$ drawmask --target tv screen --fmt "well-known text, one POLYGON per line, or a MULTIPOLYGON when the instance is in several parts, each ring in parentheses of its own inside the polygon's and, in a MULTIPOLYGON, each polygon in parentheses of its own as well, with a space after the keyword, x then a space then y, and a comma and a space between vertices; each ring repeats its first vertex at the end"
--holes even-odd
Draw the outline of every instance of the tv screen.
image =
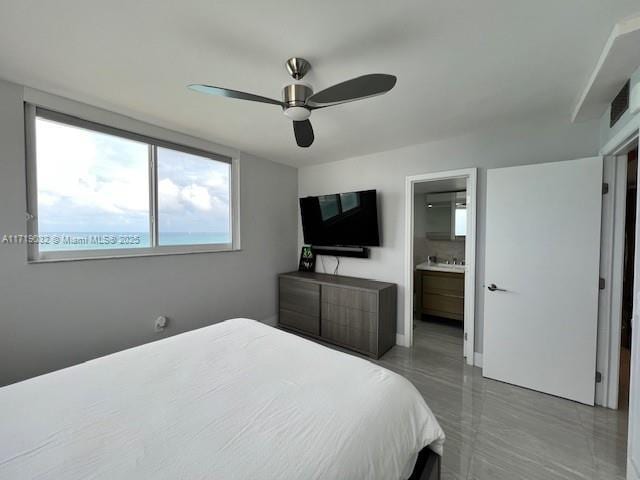
POLYGON ((305 243, 316 246, 380 246, 379 238, 376 190, 365 190, 367 191, 352 192, 312 197, 301 198, 300 202, 304 239, 305 243))

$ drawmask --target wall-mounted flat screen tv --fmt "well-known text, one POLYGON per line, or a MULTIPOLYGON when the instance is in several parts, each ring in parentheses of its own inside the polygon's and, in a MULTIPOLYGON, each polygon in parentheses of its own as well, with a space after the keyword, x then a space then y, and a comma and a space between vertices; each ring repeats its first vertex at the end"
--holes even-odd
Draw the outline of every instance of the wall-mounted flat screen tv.
POLYGON ((305 243, 315 246, 380 246, 378 223, 377 200, 376 190, 361 191, 301 198, 300 203, 304 239, 305 243))

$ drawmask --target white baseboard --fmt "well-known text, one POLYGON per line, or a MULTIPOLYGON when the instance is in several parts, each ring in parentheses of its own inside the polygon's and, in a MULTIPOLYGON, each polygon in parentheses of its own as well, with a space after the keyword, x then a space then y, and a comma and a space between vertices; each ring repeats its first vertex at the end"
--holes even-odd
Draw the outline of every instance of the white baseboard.
POLYGON ((271 316, 261 320, 260 322, 273 327, 277 326, 278 322, 278 314, 271 316))
POLYGON ((406 339, 404 334, 396 334, 396 345, 407 347, 410 346, 406 344, 406 339))
POLYGON ((483 366, 483 355, 482 353, 474 352, 474 366, 482 368, 483 366))

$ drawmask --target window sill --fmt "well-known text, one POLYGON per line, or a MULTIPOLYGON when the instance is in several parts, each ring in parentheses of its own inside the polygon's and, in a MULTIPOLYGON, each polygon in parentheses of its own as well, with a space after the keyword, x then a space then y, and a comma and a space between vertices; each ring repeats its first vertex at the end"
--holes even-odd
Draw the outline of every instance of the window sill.
POLYGON ((141 249, 138 251, 127 250, 126 252, 114 250, 104 251, 100 251, 100 254, 91 253, 87 255, 87 251, 72 251, 64 252, 66 255, 59 255, 63 252, 57 252, 53 255, 44 253, 40 258, 28 259, 28 264, 37 264, 69 262, 120 259, 146 257, 200 254, 235 252, 242 251, 241 247, 215 248, 195 248, 161 247, 153 249, 141 249))

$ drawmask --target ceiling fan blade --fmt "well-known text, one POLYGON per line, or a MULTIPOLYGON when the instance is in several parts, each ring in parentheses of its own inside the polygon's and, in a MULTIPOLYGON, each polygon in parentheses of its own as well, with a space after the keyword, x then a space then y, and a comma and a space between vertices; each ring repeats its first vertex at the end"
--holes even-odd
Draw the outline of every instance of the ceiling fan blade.
POLYGON ((293 121, 293 125, 296 141, 299 146, 304 148, 308 147, 313 143, 314 139, 314 135, 312 125, 308 119, 303 121, 293 121))
POLYGON ((395 86, 397 79, 394 75, 382 74, 370 74, 354 78, 325 89, 312 95, 307 101, 307 105, 314 108, 318 108, 362 99, 383 94, 389 91, 395 86))
POLYGON ((187 88, 202 93, 227 97, 264 103, 272 104, 280 106, 283 106, 283 102, 265 97, 244 92, 224 88, 213 86, 198 84, 190 84, 187 88))

